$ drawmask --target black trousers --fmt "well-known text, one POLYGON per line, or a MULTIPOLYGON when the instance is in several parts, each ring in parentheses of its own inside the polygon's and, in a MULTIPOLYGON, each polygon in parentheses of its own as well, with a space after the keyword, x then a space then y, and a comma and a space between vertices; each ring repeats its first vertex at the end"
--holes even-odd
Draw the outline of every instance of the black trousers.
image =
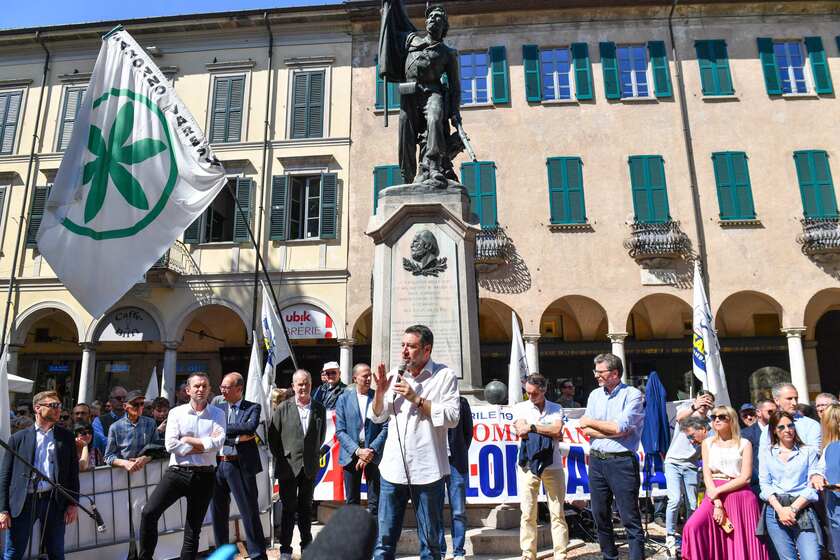
POLYGON ((197 555, 202 523, 213 495, 216 474, 212 471, 200 472, 169 467, 143 509, 141 516, 139 551, 140 560, 153 560, 158 538, 158 521, 167 509, 182 497, 187 499, 187 510, 183 544, 180 556, 180 560, 194 560, 197 555))
POLYGON ((621 520, 627 532, 630 560, 644 560, 644 541, 638 497, 640 483, 639 464, 637 457, 621 456, 603 460, 591 455, 589 467, 591 508, 595 522, 599 544, 605 560, 617 560, 619 556, 615 541, 612 520, 612 502, 616 502, 621 520))
POLYGON ((240 461, 220 462, 217 469, 215 480, 215 488, 212 505, 212 515, 215 544, 219 547, 229 542, 229 523, 231 494, 235 500, 240 513, 242 523, 244 527, 248 552, 251 559, 258 560, 266 558, 266 551, 265 540, 261 522, 258 501, 258 489, 255 475, 244 472, 240 461))
POLYGON ((279 491, 282 504, 280 547, 280 553, 292 553, 291 545, 296 517, 301 539, 301 549, 305 548, 312 540, 311 528, 312 502, 315 484, 314 479, 306 477, 302 469, 296 478, 279 481, 279 491))
MULTIPOLYGON (((350 464, 343 466, 345 499, 346 504, 360 504, 360 500, 362 471, 355 468, 356 464, 356 460, 352 460, 350 464)), ((365 466, 364 472, 367 485, 367 492, 368 510, 372 515, 376 516, 378 511, 378 503, 380 480, 378 465, 371 463, 365 466)))

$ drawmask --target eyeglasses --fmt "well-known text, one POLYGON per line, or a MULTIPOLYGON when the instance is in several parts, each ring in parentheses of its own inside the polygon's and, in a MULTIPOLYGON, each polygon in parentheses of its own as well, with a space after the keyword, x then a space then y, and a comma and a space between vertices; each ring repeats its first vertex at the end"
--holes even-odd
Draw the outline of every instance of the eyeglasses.
POLYGON ((717 415, 711 415, 710 418, 714 421, 730 422, 730 418, 728 415, 724 414, 721 414, 717 415))
POLYGON ((58 409, 62 407, 62 403, 58 402, 52 402, 48 403, 38 403, 37 406, 45 407, 47 408, 54 409, 58 409))
POLYGON ((92 432, 88 430, 80 430, 76 432, 76 436, 87 436, 91 435, 92 432))
POLYGON ((325 370, 323 373, 326 375, 338 375, 339 373, 339 371, 335 370, 325 370))
POLYGON ((607 369, 603 370, 593 369, 592 371, 594 375, 598 376, 603 375, 613 370, 607 369))
POLYGON ((133 408, 140 408, 144 407, 144 401, 138 401, 132 401, 125 404, 129 406, 133 408))
POLYGON ((792 423, 788 423, 786 424, 780 424, 776 426, 776 431, 781 432, 787 430, 795 431, 795 425, 792 423))
POLYGON ((109 397, 111 401, 112 400, 119 401, 121 402, 126 400, 126 396, 119 395, 117 396, 113 396, 109 397))
POLYGON ((742 412, 741 415, 743 417, 755 417, 757 413, 753 412, 742 412))

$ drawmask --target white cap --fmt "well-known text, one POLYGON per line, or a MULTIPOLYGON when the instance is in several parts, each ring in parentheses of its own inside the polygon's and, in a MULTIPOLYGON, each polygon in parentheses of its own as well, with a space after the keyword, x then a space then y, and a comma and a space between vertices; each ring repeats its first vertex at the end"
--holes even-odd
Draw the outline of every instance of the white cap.
POLYGON ((331 361, 326 363, 323 365, 322 371, 333 370, 333 369, 340 370, 340 365, 335 361, 331 361))

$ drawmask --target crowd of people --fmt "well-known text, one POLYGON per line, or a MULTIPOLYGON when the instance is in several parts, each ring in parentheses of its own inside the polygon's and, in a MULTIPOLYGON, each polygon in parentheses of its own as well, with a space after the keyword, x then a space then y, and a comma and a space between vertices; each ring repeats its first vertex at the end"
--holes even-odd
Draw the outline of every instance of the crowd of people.
MULTIPOLYGON (((202 521, 210 510, 215 544, 228 543, 231 500, 239 510, 249 558, 267 559, 267 541, 260 518, 256 477, 263 469, 257 442, 264 435, 272 457, 271 469, 279 488, 273 530, 283 560, 292 559, 295 526, 303 549, 312 542, 313 497, 330 411, 334 409, 346 504, 360 504, 364 480, 368 510, 378 521, 374 560, 392 560, 401 535, 403 516, 410 502, 416 515, 421 558, 447 558, 443 510, 447 500, 451 510, 451 556, 458 560, 466 557, 466 494, 473 427, 469 402, 459 394, 457 372, 431 358, 435 338, 428 328, 418 324, 405 330, 402 341, 402 364, 390 370, 361 363, 353 367, 353 385, 341 383, 337 362, 325 363, 317 390, 307 369, 294 371, 291 388, 272 390, 267 432, 261 433, 262 405, 244 399, 245 379, 235 371, 224 376, 214 399, 207 373, 194 372, 178 390, 174 407, 163 397, 149 402, 142 392, 113 387, 105 404, 79 404, 65 415, 60 395, 50 390, 35 395, 30 406, 15 407, 16 430, 8 443, 50 479, 34 478, 25 465, 6 452, 0 465, 0 529, 6 529, 4 559, 17 560, 25 555, 32 526, 40 519, 44 552, 52 559, 63 558, 64 528, 78 516, 76 504, 53 490, 51 480, 78 496, 80 471, 102 465, 137 473, 154 459, 168 457, 169 464, 141 511, 139 526, 139 559, 152 560, 158 541, 158 521, 176 501, 185 498, 187 506, 181 559, 197 558, 202 521)), ((833 485, 840 481, 840 405, 833 395, 819 394, 812 410, 802 408, 794 385, 782 382, 772 387, 772 398, 734 408, 715 404, 715 395, 704 390, 677 411, 671 445, 662 459, 668 494, 665 510, 666 547, 688 560, 820 559, 821 550, 830 550, 840 559, 840 494, 833 485)), ((646 405, 641 391, 622 382, 623 361, 612 353, 595 356, 593 374, 598 385, 589 395, 577 427, 589 440, 590 508, 603 558, 619 558, 613 519, 616 511, 624 528, 631 560, 644 559, 646 536, 641 517, 639 448, 646 405)), ((566 407, 579 407, 571 380, 561 380, 556 403, 547 399, 548 379, 536 372, 524 381, 526 400, 512 407, 513 427, 520 441, 516 484, 521 498, 520 545, 523 560, 537 559, 538 498, 542 488, 547 496, 554 560, 565 560, 569 541, 563 449, 566 407)))

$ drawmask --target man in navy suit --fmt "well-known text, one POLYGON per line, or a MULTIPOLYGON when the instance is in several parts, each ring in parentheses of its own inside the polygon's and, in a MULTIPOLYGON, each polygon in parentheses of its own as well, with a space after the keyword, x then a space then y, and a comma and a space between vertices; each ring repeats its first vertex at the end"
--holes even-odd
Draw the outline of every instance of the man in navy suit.
POLYGON ((231 493, 236 501, 245 531, 247 547, 250 558, 256 560, 267 559, 264 533, 259 516, 258 495, 256 475, 263 470, 255 437, 261 414, 261 405, 243 399, 244 381, 242 374, 233 372, 224 376, 220 388, 223 400, 217 401, 216 406, 222 410, 227 420, 226 438, 218 459, 212 507, 213 528, 216 547, 229 543, 229 518, 231 493))
MULTIPOLYGON (((36 520, 40 520, 44 548, 50 560, 60 560, 64 558, 64 543, 65 525, 75 522, 77 515, 77 506, 69 502, 46 482, 32 479, 30 469, 6 451, 0 466, 0 529, 7 529, 4 560, 21 560, 26 553, 31 529, 36 520)), ((79 492, 79 474, 74 435, 58 424, 62 404, 56 391, 45 391, 35 395, 33 401, 35 416, 34 426, 20 431, 11 436, 9 446, 41 471, 73 494, 79 492)))
POLYGON ((378 511, 379 475, 378 467, 387 435, 387 424, 377 424, 368 419, 367 412, 376 392, 371 387, 372 372, 368 364, 360 363, 353 368, 353 376, 355 385, 347 389, 339 398, 336 405, 336 435, 340 445, 339 461, 344 470, 344 479, 345 499, 347 504, 359 504, 362 473, 364 472, 367 483, 368 510, 376 517, 378 511))

